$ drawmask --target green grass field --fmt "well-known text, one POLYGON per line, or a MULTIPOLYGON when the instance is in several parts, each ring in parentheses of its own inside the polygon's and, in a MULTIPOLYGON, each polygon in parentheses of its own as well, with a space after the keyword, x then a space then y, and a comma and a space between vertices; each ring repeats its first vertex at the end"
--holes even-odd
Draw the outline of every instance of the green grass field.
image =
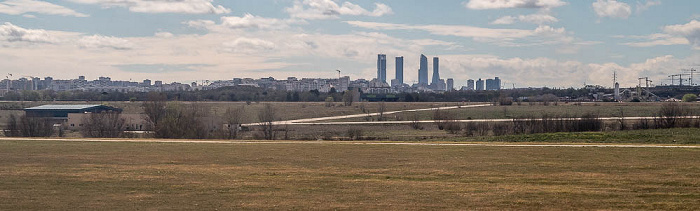
POLYGON ((378 210, 435 209, 516 209, 520 210, 551 209, 571 210, 586 209, 668 210, 700 210, 700 149, 634 148, 611 148, 428 146, 409 146, 324 143, 294 144, 110 143, 41 141, 0 141, 0 210, 158 210, 186 209, 191 210, 328 209, 378 210))

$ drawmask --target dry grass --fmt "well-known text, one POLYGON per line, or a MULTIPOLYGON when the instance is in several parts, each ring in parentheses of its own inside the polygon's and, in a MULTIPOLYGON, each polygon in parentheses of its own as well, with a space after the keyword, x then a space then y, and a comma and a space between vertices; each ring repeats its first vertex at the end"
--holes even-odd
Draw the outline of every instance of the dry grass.
POLYGON ((193 209, 202 210, 225 209, 343 209, 366 210, 447 209, 629 209, 700 210, 700 158, 698 149, 616 148, 524 148, 433 146, 396 146, 329 144, 178 144, 138 143, 91 143, 36 141, 1 141, 0 146, 0 202, 0 210, 90 210, 101 209, 118 210, 193 209))
MULTIPOLYGON (((341 101, 334 103, 332 107, 326 107, 324 102, 270 102, 277 111, 279 120, 286 120, 321 117, 360 114, 364 113, 362 107, 367 112, 373 113, 378 111, 379 103, 373 102, 356 102, 351 106, 343 106, 341 101)), ((23 114, 22 108, 26 108, 36 106, 48 104, 104 104, 117 107, 123 109, 125 114, 136 114, 143 113, 142 102, 77 102, 71 101, 69 102, 0 102, 0 126, 4 126, 10 114, 20 115, 23 114)), ((195 104, 199 106, 208 108, 211 112, 211 116, 220 116, 230 107, 245 107, 244 123, 251 123, 258 122, 257 117, 258 110, 261 110, 266 102, 246 104, 245 102, 168 102, 186 105, 195 104)), ((414 103, 390 102, 385 104, 387 111, 414 109, 446 106, 465 105, 464 103, 414 103)))
MULTIPOLYGON (((616 117, 620 116, 620 109, 622 109, 625 117, 636 116, 647 117, 657 115, 663 103, 587 103, 580 106, 560 103, 558 106, 529 105, 525 103, 520 106, 495 106, 471 108, 464 108, 444 111, 453 119, 505 119, 529 117, 541 117, 544 113, 550 116, 577 117, 587 114, 595 114, 601 117, 616 117)), ((414 117, 415 113, 405 113, 390 116, 388 120, 393 120, 397 119, 408 120, 414 117)), ((434 111, 422 111, 418 113, 419 120, 432 120, 434 115, 434 111)), ((700 103, 682 103, 681 105, 692 111, 700 111, 700 103)), ((336 122, 355 121, 366 121, 362 118, 332 120, 336 122)))

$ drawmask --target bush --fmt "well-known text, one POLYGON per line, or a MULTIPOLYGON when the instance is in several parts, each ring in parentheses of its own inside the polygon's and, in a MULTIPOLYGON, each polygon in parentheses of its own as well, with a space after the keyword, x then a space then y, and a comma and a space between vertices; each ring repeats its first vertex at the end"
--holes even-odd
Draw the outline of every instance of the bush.
POLYGON ((682 101, 685 102, 696 102, 698 97, 697 95, 693 94, 687 94, 683 96, 682 101))
POLYGON ((9 137, 50 137, 53 133, 53 126, 49 119, 43 118, 28 117, 25 115, 23 115, 18 118, 11 114, 7 123, 7 127, 5 131, 5 135, 9 137))

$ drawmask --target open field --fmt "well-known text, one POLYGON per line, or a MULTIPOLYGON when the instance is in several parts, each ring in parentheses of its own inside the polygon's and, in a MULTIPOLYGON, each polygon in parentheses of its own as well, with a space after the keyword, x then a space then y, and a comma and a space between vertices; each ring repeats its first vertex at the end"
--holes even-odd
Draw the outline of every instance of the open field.
MULTIPOLYGON (((632 117, 649 117, 657 115, 658 111, 664 103, 585 103, 579 106, 572 104, 565 104, 561 103, 557 106, 530 105, 524 103, 520 106, 515 105, 509 106, 493 106, 448 110, 444 111, 450 117, 454 119, 503 119, 533 117, 540 117, 544 114, 551 116, 579 117, 585 114, 595 114, 601 117, 617 117, 621 116, 632 117)), ((419 112, 402 113, 394 115, 388 115, 386 120, 396 120, 401 121, 418 119, 419 120, 432 120, 434 116, 434 111, 423 111, 419 112)), ((696 112, 700 112, 700 103, 681 103, 686 109, 696 112)), ((352 118, 348 119, 331 120, 335 122, 367 121, 367 118, 352 118)))
MULTIPOLYGON (((227 108, 235 108, 243 106, 245 110, 244 123, 251 123, 258 122, 257 112, 262 109, 265 103, 270 103, 277 110, 278 120, 287 120, 333 116, 357 114, 363 114, 363 110, 369 112, 377 112, 380 103, 364 102, 356 102, 351 106, 342 106, 342 103, 335 102, 332 107, 326 107, 324 102, 266 102, 246 104, 246 102, 169 102, 185 106, 192 105, 208 108, 211 112, 211 116, 219 116, 223 114, 227 108)), ((123 109, 125 114, 138 114, 143 113, 142 102, 105 102, 61 101, 59 102, 0 102, 0 126, 4 126, 10 114, 19 115, 23 114, 22 109, 30 107, 48 104, 104 104, 123 109)), ((428 108, 448 106, 467 105, 468 103, 425 103, 415 102, 417 103, 386 102, 386 111, 392 111, 414 109, 428 108)))
POLYGON ((700 149, 656 148, 603 148, 448 146, 317 144, 208 144, 182 143, 106 143, 42 141, 0 141, 0 210, 36 209, 88 210, 101 209, 120 210, 153 209, 352 209, 358 210, 377 209, 567 209, 629 209, 700 210, 700 156, 700 149))

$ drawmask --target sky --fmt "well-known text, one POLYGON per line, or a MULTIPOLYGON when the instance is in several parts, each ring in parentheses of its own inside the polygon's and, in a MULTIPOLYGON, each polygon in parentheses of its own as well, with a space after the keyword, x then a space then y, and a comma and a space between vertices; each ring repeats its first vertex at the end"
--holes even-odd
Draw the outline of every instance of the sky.
POLYGON ((585 84, 612 86, 615 71, 622 86, 636 86, 640 77, 649 77, 655 85, 670 83, 668 75, 681 73, 683 69, 700 69, 700 0, 446 0, 434 1, 402 0, 92 0, 0 0, 0 69, 15 77, 53 77, 57 79, 72 79, 81 75, 91 79, 106 75, 115 80, 161 80, 167 83, 266 77, 329 78, 337 77, 337 69, 352 79, 376 77, 377 54, 387 54, 387 79, 394 79, 394 57, 404 56, 404 82, 410 84, 417 80, 420 54, 440 58, 440 75, 444 78, 454 78, 457 86, 466 84, 467 79, 500 77, 506 87, 581 87, 585 84))

